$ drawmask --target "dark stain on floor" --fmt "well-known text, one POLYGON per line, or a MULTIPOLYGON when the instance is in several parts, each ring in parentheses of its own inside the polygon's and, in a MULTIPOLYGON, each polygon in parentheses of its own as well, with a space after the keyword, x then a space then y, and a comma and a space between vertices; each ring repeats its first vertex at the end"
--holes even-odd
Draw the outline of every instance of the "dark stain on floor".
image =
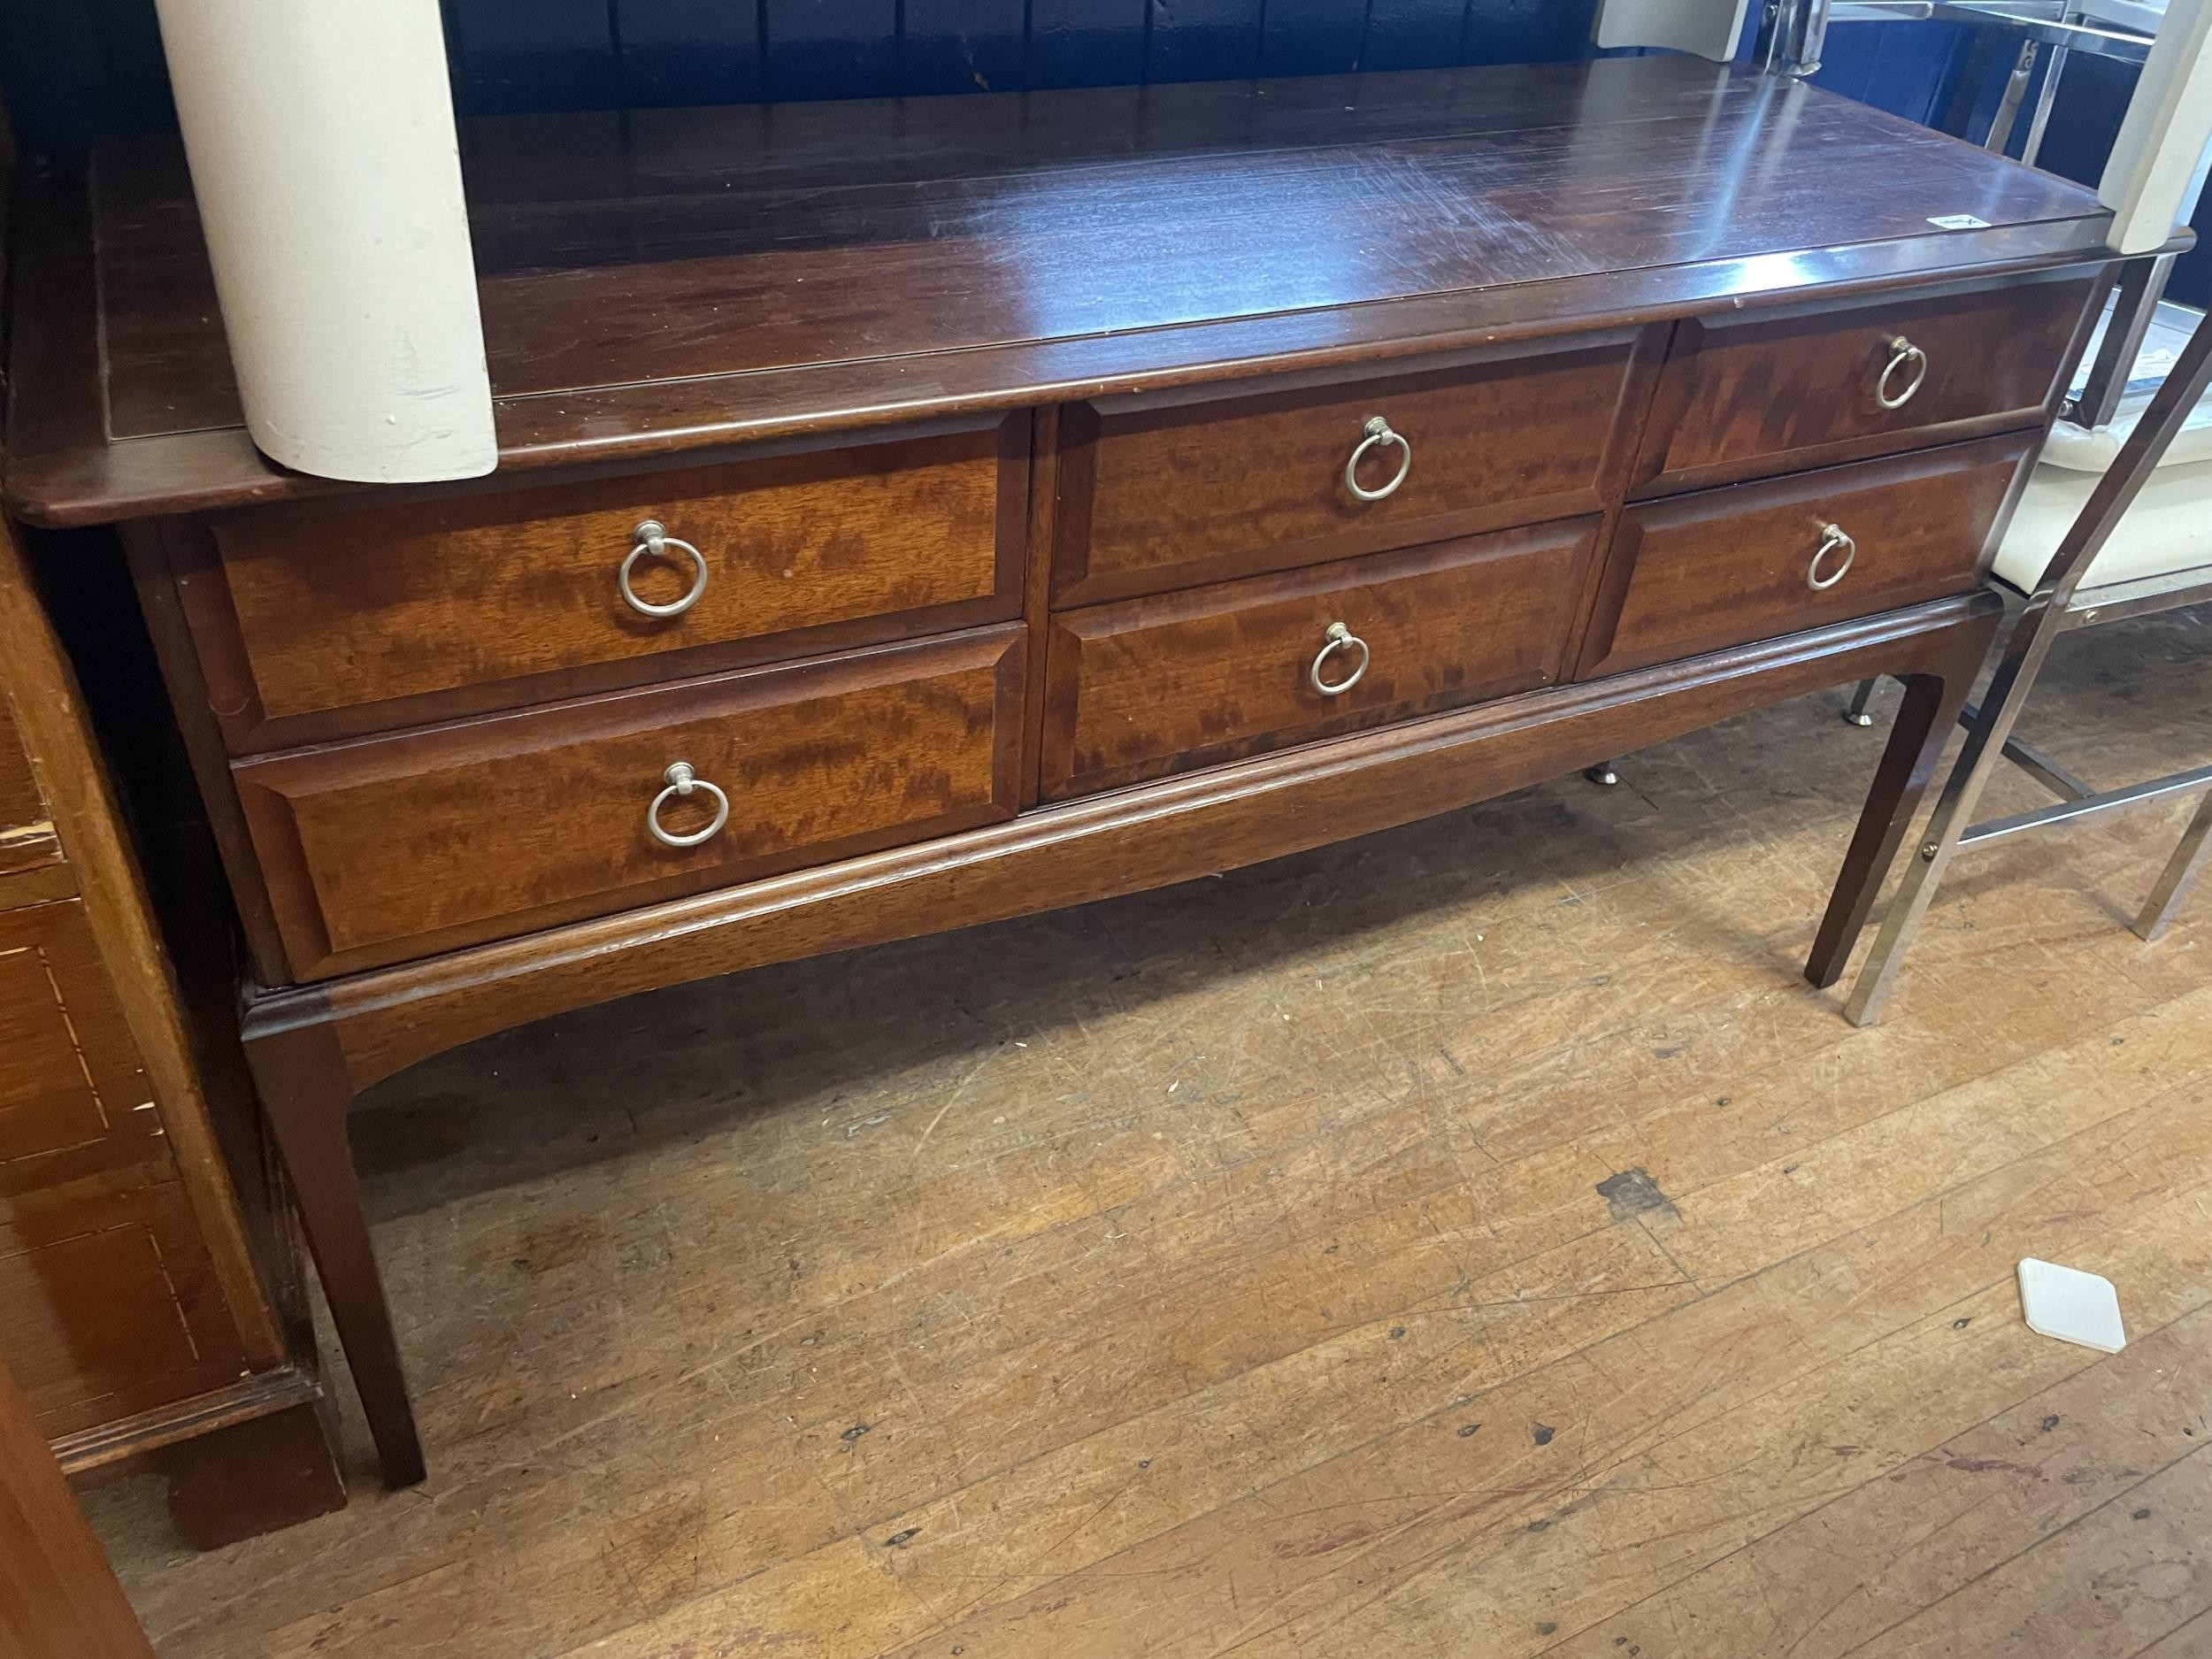
POLYGON ((1617 1172, 1596 1185, 1596 1192, 1607 1201, 1612 1218, 1617 1222, 1648 1214, 1657 1215, 1671 1222, 1680 1219, 1675 1206, 1646 1170, 1639 1166, 1617 1172))

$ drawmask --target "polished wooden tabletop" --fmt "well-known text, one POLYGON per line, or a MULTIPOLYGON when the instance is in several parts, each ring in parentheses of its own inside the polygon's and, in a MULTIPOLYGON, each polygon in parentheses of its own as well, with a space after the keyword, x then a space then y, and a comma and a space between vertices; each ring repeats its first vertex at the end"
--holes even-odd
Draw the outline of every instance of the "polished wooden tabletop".
MULTIPOLYGON (((626 457, 1201 379, 1423 350, 1962 273, 2054 265, 2100 250, 2108 216, 2089 191, 1804 85, 1658 55, 1578 64, 1033 94, 490 119, 467 127, 464 144, 503 470, 626 457)), ((173 142, 105 150, 85 178, 41 174, 27 181, 35 223, 19 288, 7 496, 30 519, 73 524, 339 488, 282 472, 246 441, 186 173, 173 142)))

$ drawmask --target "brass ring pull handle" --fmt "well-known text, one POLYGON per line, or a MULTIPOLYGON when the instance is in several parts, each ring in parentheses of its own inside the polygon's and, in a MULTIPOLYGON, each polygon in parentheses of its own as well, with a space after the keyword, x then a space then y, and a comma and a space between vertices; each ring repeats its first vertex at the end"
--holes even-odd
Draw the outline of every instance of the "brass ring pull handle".
POLYGON ((715 784, 697 777, 689 763, 680 761, 670 765, 664 773, 664 787, 654 796, 647 814, 648 828, 655 838, 667 847, 680 849, 702 844, 720 831, 727 820, 731 805, 726 793, 715 784), (715 816, 704 828, 680 835, 665 829, 659 819, 662 808, 672 797, 687 796, 696 790, 704 790, 713 796, 716 805, 715 816))
POLYGON ((1370 649, 1365 641, 1352 633, 1343 621, 1334 621, 1326 629, 1326 641, 1313 659, 1310 672, 1310 680, 1316 690, 1326 697, 1339 696, 1351 690, 1365 676, 1371 659, 1370 649), (1332 655, 1340 650, 1358 652, 1358 664, 1347 677, 1339 681, 1331 682, 1324 678, 1324 669, 1332 655))
POLYGON ((707 563, 697 549, 687 541, 668 536, 660 522, 649 519, 637 526, 634 533, 634 545, 618 569, 618 584, 621 598, 634 611, 649 618, 664 618, 680 616, 695 604, 705 591, 709 575, 707 563), (676 600, 663 605, 642 600, 631 587, 632 572, 641 557, 663 558, 671 549, 679 551, 690 560, 695 572, 688 590, 676 600))
POLYGON ((1884 411, 1901 409, 1920 390, 1927 374, 1929 365, 1927 354, 1901 334, 1886 342, 1890 354, 1877 381, 1877 403, 1884 411), (1913 373, 1901 391, 1892 392, 1891 381, 1898 371, 1909 365, 1913 373))
POLYGON ((1850 570, 1855 559, 1856 548, 1855 540, 1838 525, 1832 523, 1823 526, 1823 540, 1807 566, 1806 578, 1808 587, 1817 593, 1835 587, 1850 570), (1829 574, 1822 574, 1823 564, 1838 550, 1844 554, 1841 561, 1829 574))
POLYGON ((1363 501, 1379 501, 1391 495, 1404 483, 1409 472, 1412 457, 1409 443, 1402 435, 1394 431, 1384 416, 1370 417, 1363 425, 1363 435, 1346 464, 1343 479, 1351 495, 1363 501), (1398 467, 1388 481, 1378 488, 1364 488, 1356 476, 1360 464, 1371 450, 1394 444, 1401 451, 1398 467))

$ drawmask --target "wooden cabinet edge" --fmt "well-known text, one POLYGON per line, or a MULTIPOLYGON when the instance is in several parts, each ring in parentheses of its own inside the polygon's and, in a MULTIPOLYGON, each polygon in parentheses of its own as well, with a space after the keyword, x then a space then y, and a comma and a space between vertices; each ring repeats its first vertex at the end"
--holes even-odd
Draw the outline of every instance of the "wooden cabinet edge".
POLYGON ((117 988, 129 1033, 139 1049, 195 1217, 203 1233, 249 1363, 260 1367, 287 1363, 290 1354, 241 1220, 237 1196, 209 1114, 170 958, 153 923, 150 900, 134 856, 121 837, 118 808, 108 784, 72 669, 38 607, 29 568, 15 528, 0 526, 0 635, 12 655, 54 688, 50 698, 11 699, 78 883, 88 921, 117 988))
POLYGON ((4 1363, 0 1361, 0 1556, 7 1565, 0 1578, 0 1647, 24 1659, 152 1659, 152 1651, 119 1581, 49 1453, 28 1400, 4 1363))
POLYGON ((53 1442, 53 1452, 66 1474, 77 1478, 166 1448, 186 1439, 325 1397, 324 1386, 312 1374, 295 1365, 286 1364, 247 1374, 233 1385, 178 1400, 97 1426, 61 1436, 53 1442))
POLYGON ((1031 427, 1032 456, 1026 476, 1026 543, 1023 613, 1026 632, 1017 809, 1026 810, 1040 799, 1047 687, 1045 668, 1051 623, 1051 588, 1056 579, 1064 423, 1062 405, 1049 404, 1035 411, 1031 427))
POLYGON ((161 673, 239 914, 254 976, 265 983, 284 982, 293 978, 226 756, 224 741, 192 633, 183 616, 170 552, 173 537, 191 533, 194 527, 181 521, 157 519, 119 526, 119 533, 161 673))

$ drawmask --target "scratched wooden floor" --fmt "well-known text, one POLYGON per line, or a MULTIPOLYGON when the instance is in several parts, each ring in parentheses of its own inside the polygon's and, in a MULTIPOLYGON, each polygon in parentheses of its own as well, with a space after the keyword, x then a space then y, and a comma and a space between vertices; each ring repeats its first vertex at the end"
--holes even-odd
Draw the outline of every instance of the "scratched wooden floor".
MULTIPOLYGON (((2158 806, 1962 857, 1885 1025, 1855 1033, 1795 973, 1880 737, 1843 726, 1829 695, 1629 758, 1614 792, 1569 780, 1485 808, 1160 895, 666 993, 489 1041, 381 1088, 357 1127, 434 1470, 420 1489, 387 1495, 363 1475, 346 1513, 204 1558, 178 1549, 146 1479, 95 1494, 94 1514, 164 1655, 1065 1659, 1126 1655, 1632 1659, 1935 1655, 2174 1659, 2212 1650, 2212 894, 2157 948, 2124 930, 2185 810, 2158 806), (2019 1320, 2012 1270, 2029 1253, 2093 1268, 2116 1281, 2133 1342, 2114 1359, 2036 1337, 2019 1320)), ((2113 782, 2206 758, 2212 613, 2184 613, 2070 641, 2029 724, 2084 771, 2113 782)), ((2036 798, 2007 776, 1993 806, 2036 798)))

